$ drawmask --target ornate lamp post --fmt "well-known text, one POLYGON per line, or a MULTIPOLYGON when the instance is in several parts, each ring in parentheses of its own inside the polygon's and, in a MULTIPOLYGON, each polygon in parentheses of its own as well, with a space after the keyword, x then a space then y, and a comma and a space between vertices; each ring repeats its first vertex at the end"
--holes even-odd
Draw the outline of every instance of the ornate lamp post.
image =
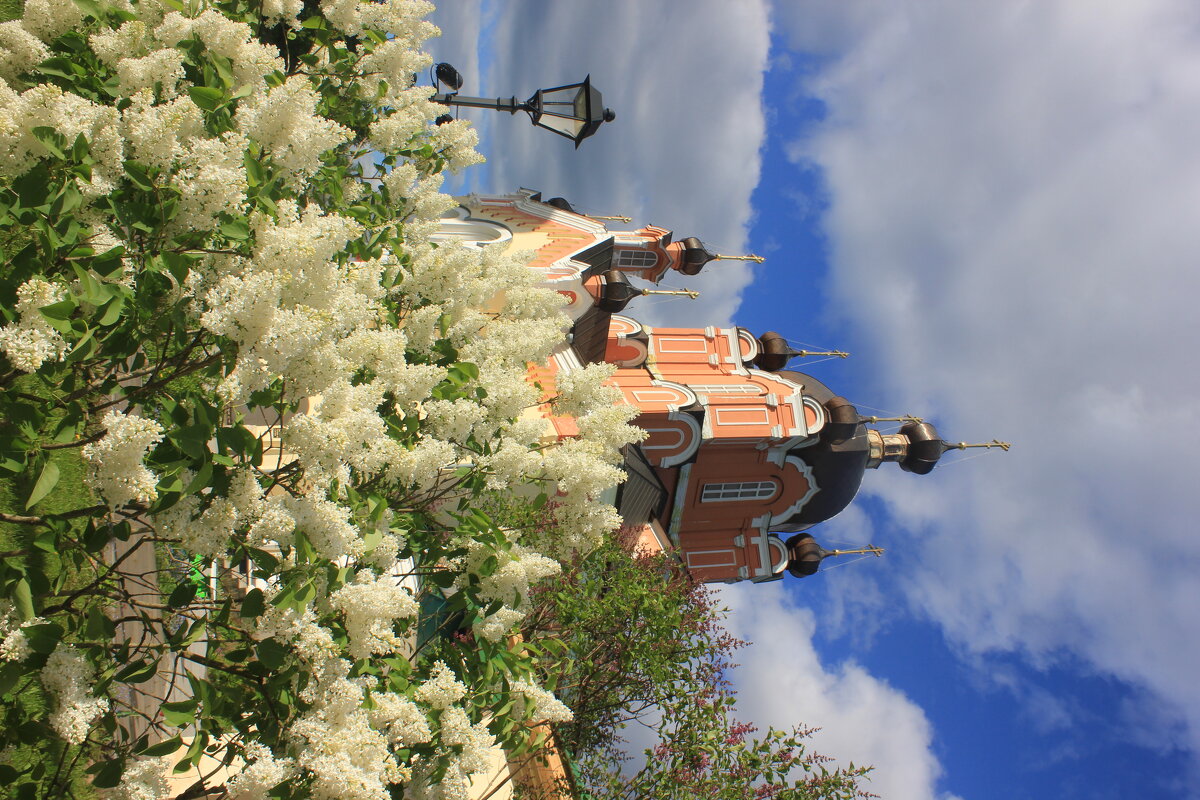
POLYGON ((437 80, 455 91, 436 93, 430 100, 444 105, 477 108, 485 108, 514 113, 521 111, 528 113, 533 124, 572 140, 577 148, 583 140, 594 134, 602 123, 615 120, 615 112, 603 106, 601 93, 590 85, 590 74, 583 82, 539 90, 525 102, 513 98, 487 98, 463 96, 456 93, 462 82, 461 76, 449 64, 438 64, 436 68, 437 80))

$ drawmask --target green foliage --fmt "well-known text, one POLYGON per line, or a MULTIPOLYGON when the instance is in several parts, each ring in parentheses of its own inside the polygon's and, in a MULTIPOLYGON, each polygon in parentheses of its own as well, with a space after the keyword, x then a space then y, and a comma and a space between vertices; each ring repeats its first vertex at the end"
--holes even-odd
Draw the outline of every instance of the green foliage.
POLYGON ((556 726, 556 736, 575 764, 579 781, 593 800, 653 798, 770 798, 777 800, 868 797, 858 784, 870 770, 860 767, 828 768, 828 759, 805 749, 809 730, 768 730, 762 736, 734 716, 736 698, 725 678, 735 650, 747 644, 730 636, 721 625, 724 614, 706 588, 691 581, 670 554, 636 553, 629 541, 614 537, 541 590, 535 612, 526 620, 526 636, 546 646, 547 656, 537 664, 545 682, 557 681, 557 691, 575 711, 574 721, 556 726), (655 728, 660 743, 645 752, 640 768, 631 769, 623 731, 633 724, 655 728))

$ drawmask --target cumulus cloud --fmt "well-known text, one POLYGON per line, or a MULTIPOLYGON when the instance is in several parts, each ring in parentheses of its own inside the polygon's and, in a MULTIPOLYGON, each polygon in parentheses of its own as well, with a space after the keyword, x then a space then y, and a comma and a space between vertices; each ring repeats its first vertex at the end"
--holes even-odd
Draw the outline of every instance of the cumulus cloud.
POLYGON ((831 290, 876 381, 870 390, 896 407, 930 414, 946 436, 1014 439, 1013 452, 940 469, 925 480, 883 469, 864 487, 884 499, 904 535, 902 583, 913 604, 938 621, 968 652, 1013 651, 1042 666, 1068 655, 1152 692, 1186 724, 1160 745, 1200 748, 1200 693, 1194 675, 1200 656, 1200 546, 1194 454, 1200 451, 1200 380, 1192 366, 1200 325, 1197 313, 1200 176, 1194 133, 1200 124, 1200 6, 1181 0, 1103 5, 1084 2, 912 2, 870 5, 826 0, 805 5, 806 17, 778 16, 798 44, 808 43, 824 59, 805 89, 825 103, 827 117, 791 146, 792 158, 822 170, 830 199, 823 220, 832 256, 831 290), (817 44, 824 30, 838 48, 817 44))
MULTIPOLYGON (((541 189, 547 197, 564 196, 585 213, 631 216, 637 225, 651 223, 672 229, 677 237, 700 236, 717 252, 744 252, 751 213, 750 195, 758 182, 765 127, 760 95, 769 46, 768 10, 764 0, 695 0, 686 5, 618 0, 597 4, 553 3, 515 0, 496 8, 486 3, 461 3, 484 16, 485 53, 481 61, 481 82, 463 88, 466 94, 528 98, 535 90, 582 80, 587 73, 617 116, 576 151, 568 141, 532 127, 522 113, 513 119, 480 112, 467 115, 481 122, 487 135, 482 150, 490 159, 480 191, 509 192, 521 186, 541 189)), ((656 300, 639 305, 638 315, 655 324, 687 324, 699 316, 716 325, 730 321, 751 272, 740 262, 723 262, 694 279, 681 276, 673 283, 702 291, 698 302, 656 300)), ((446 40, 458 34, 447 24, 446 40)))
POLYGON ((817 620, 811 610, 796 605, 779 584, 757 585, 740 584, 721 588, 720 598, 730 609, 729 629, 734 635, 755 643, 737 654, 740 664, 732 673, 738 693, 739 715, 760 725, 788 729, 799 723, 820 728, 811 741, 813 750, 836 759, 839 766, 869 764, 875 767, 866 789, 890 800, 926 800, 937 797, 936 784, 942 768, 933 752, 932 728, 923 711, 904 694, 852 661, 823 664, 811 641, 817 630, 817 620))

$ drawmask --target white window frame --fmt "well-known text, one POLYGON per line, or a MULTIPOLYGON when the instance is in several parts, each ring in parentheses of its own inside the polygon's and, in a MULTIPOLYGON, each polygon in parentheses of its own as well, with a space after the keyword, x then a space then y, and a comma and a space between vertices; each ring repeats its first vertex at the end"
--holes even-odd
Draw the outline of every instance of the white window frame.
POLYGON ((641 270, 651 268, 658 264, 658 253, 648 249, 624 247, 617 247, 616 252, 616 268, 620 269, 641 270))
POLYGON ((732 383, 728 384, 706 384, 688 385, 696 394, 720 394, 729 395, 760 396, 765 393, 765 389, 757 384, 749 383, 745 384, 732 383))
POLYGON ((770 480, 754 481, 707 483, 703 485, 701 495, 701 502, 740 502, 769 499, 775 496, 779 489, 777 481, 770 480))

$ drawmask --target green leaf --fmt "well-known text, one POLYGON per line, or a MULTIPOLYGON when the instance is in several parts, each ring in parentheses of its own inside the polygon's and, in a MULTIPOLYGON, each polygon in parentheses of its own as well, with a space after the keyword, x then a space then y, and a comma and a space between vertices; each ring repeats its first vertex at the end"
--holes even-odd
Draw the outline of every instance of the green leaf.
POLYGON ((274 671, 284 665, 288 650, 273 638, 268 638, 258 643, 256 650, 259 661, 267 668, 274 671))
POLYGON ((176 586, 169 596, 167 603, 172 608, 181 608, 186 606, 194 600, 197 592, 197 586, 190 582, 183 582, 176 586))
MULTIPOLYGON (((170 725, 182 727, 195 723, 195 714, 198 704, 197 699, 193 698, 185 701, 164 703, 161 706, 164 718, 170 725)), ((162 754, 165 754, 173 751, 166 751, 162 754)))
POLYGON ((101 21, 105 17, 103 9, 96 0, 74 0, 75 5, 96 19, 101 21))
POLYGON ((250 226, 245 218, 239 218, 220 224, 220 232, 228 238, 239 241, 248 239, 250 235, 250 226))
MULTIPOLYGON (((181 737, 177 734, 175 736, 163 741, 145 748, 139 752, 139 755, 150 757, 158 757, 168 755, 181 748, 183 744, 181 737)), ((177 726, 181 727, 192 722, 192 715, 188 715, 188 722, 177 726)), ((168 722, 173 725, 177 724, 172 722, 168 718, 168 722)), ((169 716, 164 712, 164 717, 169 716)))
POLYGON ((130 161, 124 162, 124 170, 126 174, 135 187, 144 191, 152 191, 155 187, 149 168, 136 162, 130 161))
POLYGON ((103 327, 110 326, 119 320, 124 306, 124 298, 119 294, 102 307, 103 310, 97 324, 103 327))
POLYGON ((241 604, 239 615, 243 618, 254 618, 260 616, 265 610, 265 596, 261 589, 256 588, 247 593, 241 604))
POLYGON ((61 626, 51 623, 26 626, 22 629, 31 648, 37 653, 48 654, 53 652, 62 638, 64 632, 61 626))
POLYGON ((140 660, 127 666, 114 677, 114 682, 125 683, 141 683, 151 679, 157 672, 157 663, 150 661, 142 661, 140 660))
POLYGON ((66 156, 64 149, 66 146, 66 139, 52 127, 39 126, 33 128, 31 132, 34 136, 51 154, 57 158, 65 160, 66 156))
POLYGON ((198 763, 203 753, 207 738, 206 734, 200 733, 193 740, 190 744, 184 759, 179 762, 174 768, 175 773, 187 772, 191 767, 198 763))
POLYGON ((59 481, 60 475, 59 467, 52 461, 47 461, 29 496, 25 506, 27 510, 31 508, 43 499, 52 491, 59 481))
POLYGON ((37 70, 45 75, 71 80, 75 78, 77 73, 71 61, 64 57, 52 57, 42 62, 37 66, 37 70))
POLYGON ((118 787, 123 771, 124 763, 121 759, 97 763, 89 768, 88 772, 93 772, 92 785, 97 788, 105 789, 118 787))
POLYGON ((35 611, 32 599, 32 593, 30 585, 26 578, 21 578, 14 584, 12 592, 11 598, 19 613, 22 619, 30 619, 35 616, 35 611))
POLYGON ((39 308, 41 315, 51 321, 58 320, 67 320, 78 306, 73 299, 67 299, 39 308))
POLYGON ((225 100, 225 93, 220 89, 203 86, 195 86, 188 89, 189 95, 194 102, 203 109, 209 111, 214 111, 222 105, 225 100))

